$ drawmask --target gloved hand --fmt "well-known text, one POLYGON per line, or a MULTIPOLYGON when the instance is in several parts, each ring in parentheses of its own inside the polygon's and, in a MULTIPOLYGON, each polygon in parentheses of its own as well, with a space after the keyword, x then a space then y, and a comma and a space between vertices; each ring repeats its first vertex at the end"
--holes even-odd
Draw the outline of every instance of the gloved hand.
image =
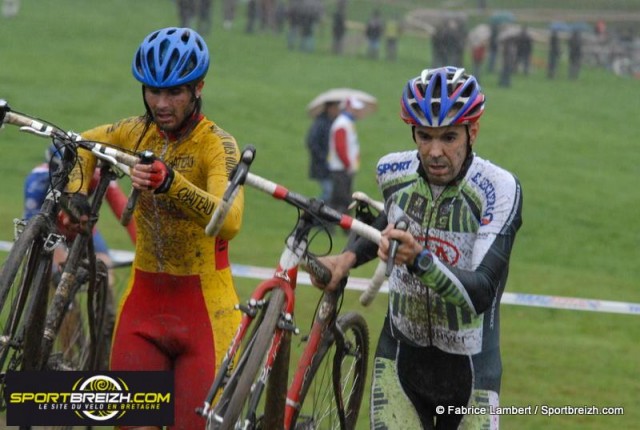
POLYGON ((69 240, 73 240, 78 233, 87 232, 88 225, 91 208, 87 196, 80 193, 74 193, 72 194, 63 194, 60 199, 62 209, 58 215, 58 226, 61 231, 69 240))
POLYGON ((168 191, 173 181, 174 173, 172 169, 159 159, 156 159, 150 164, 137 163, 131 171, 131 178, 134 187, 138 189, 154 190, 155 193, 164 193, 168 191))

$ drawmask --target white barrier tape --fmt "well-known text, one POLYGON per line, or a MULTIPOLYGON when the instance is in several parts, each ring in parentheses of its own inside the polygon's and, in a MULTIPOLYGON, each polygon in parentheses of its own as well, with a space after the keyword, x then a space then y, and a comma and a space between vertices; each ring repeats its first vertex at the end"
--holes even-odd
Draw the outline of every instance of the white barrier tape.
MULTIPOLYGON (((506 304, 546 308, 587 311, 640 315, 640 303, 610 301, 602 300, 567 297, 504 292, 501 303, 506 304)), ((232 272, 234 276, 256 279, 269 279, 274 274, 274 269, 238 264, 232 264, 232 272)), ((119 250, 111 250, 110 254, 116 263, 125 263, 133 260, 134 252, 119 250)), ((370 279, 351 277, 347 285, 347 289, 363 291, 367 289, 370 279)), ((301 271, 298 275, 298 284, 311 285, 309 275, 301 271)), ((11 247, 11 242, 0 241, 0 251, 9 251, 11 247)), ((388 288, 386 280, 381 287, 380 292, 388 293, 388 288)))

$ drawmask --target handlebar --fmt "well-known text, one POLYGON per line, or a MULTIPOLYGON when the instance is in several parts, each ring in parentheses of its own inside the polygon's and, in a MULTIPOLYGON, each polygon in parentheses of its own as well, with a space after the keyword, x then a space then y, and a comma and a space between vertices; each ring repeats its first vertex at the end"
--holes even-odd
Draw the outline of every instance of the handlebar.
MULTIPOLYGON (((120 220, 121 225, 126 227, 130 223, 132 215, 138 199, 140 192, 137 188, 132 188, 125 207, 121 215, 120 220)), ((146 150, 141 154, 140 159, 141 164, 152 164, 154 157, 152 151, 146 150)))
POLYGON ((242 152, 240 160, 237 166, 231 173, 227 187, 221 201, 215 209, 211 219, 205 229, 205 233, 209 236, 216 236, 219 232, 230 209, 239 191, 239 187, 244 184, 248 174, 250 166, 254 160, 256 150, 253 145, 247 145, 242 152))
MULTIPOLYGON (((315 217, 329 223, 337 225, 345 230, 349 230, 379 245, 382 236, 380 231, 373 227, 348 215, 341 213, 326 205, 320 200, 307 197, 289 190, 283 186, 248 171, 255 157, 255 148, 250 146, 243 150, 241 160, 231 177, 221 203, 217 206, 205 231, 210 236, 216 235, 226 216, 241 185, 247 185, 262 191, 277 199, 282 200, 315 217)), ((308 254, 306 260, 306 265, 316 274, 318 279, 328 282, 332 276, 327 268, 308 254)))
MULTIPOLYGON (((130 168, 141 162, 153 159, 153 153, 145 150, 140 156, 128 153, 100 142, 85 140, 79 134, 72 132, 66 132, 52 124, 31 116, 12 110, 5 99, 0 99, 0 127, 6 123, 18 126, 23 131, 42 137, 47 137, 61 142, 62 145, 73 147, 80 147, 93 153, 97 158, 110 164, 130 176, 130 168)), ((121 217, 121 223, 126 226, 129 221, 137 199, 137 193, 133 192, 121 217)))
POLYGON ((252 173, 248 173, 245 184, 264 192, 279 200, 283 200, 292 205, 326 222, 340 226, 342 229, 352 231, 360 236, 378 244, 381 239, 381 232, 373 227, 350 216, 339 212, 316 199, 306 197, 300 194, 290 191, 283 186, 269 180, 256 175, 252 173))
POLYGON ((132 167, 140 161, 139 157, 106 145, 106 144, 99 142, 84 140, 79 134, 71 132, 66 132, 54 125, 25 114, 11 110, 6 100, 0 99, 0 126, 6 123, 19 126, 21 131, 28 132, 43 137, 57 138, 67 144, 81 147, 90 151, 98 158, 122 169, 125 173, 129 174, 129 167, 132 167))
POLYGON ((384 212, 384 203, 373 199, 365 193, 361 191, 356 191, 351 195, 355 202, 350 206, 355 206, 358 201, 370 206, 379 212, 384 212))

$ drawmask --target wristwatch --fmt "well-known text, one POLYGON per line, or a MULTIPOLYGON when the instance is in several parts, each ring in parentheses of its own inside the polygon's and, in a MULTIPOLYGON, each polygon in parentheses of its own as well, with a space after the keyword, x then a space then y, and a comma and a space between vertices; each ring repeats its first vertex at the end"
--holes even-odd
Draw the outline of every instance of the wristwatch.
POLYGON ((421 276, 428 271, 433 263, 432 254, 428 249, 423 249, 416 257, 413 263, 408 268, 409 272, 416 276, 420 277, 421 276))

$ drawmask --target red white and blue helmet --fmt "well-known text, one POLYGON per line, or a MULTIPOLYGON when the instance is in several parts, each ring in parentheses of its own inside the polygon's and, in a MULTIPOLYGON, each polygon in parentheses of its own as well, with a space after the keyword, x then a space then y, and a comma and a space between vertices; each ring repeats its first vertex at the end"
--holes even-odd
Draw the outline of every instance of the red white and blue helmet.
POLYGON ((401 117, 404 122, 413 125, 433 127, 441 127, 460 124, 471 124, 476 122, 484 112, 485 97, 476 78, 472 75, 466 74, 464 68, 448 67, 423 70, 420 76, 410 79, 404 89, 401 100, 401 117))
POLYGON ((148 35, 141 44, 135 54, 132 64, 132 71, 135 78, 146 86, 158 88, 168 88, 183 85, 201 80, 207 73, 209 66, 210 58, 207 46, 203 38, 195 31, 189 28, 170 27, 155 31, 148 35))

